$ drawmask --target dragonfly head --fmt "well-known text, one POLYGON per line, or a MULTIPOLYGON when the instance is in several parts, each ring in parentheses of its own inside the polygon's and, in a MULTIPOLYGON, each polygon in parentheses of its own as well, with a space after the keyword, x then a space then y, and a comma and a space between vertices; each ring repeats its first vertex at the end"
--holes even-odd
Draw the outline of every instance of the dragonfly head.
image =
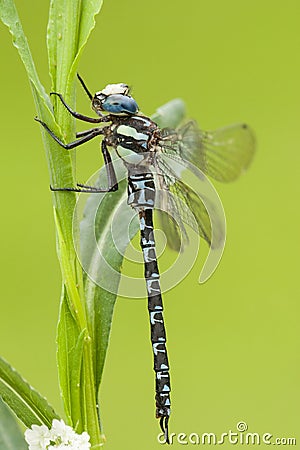
POLYGON ((138 111, 138 106, 134 99, 129 95, 129 86, 120 82, 119 84, 113 84, 107 85, 104 89, 100 91, 95 94, 92 100, 92 107, 97 114, 101 115, 101 112, 104 111, 109 113, 113 115, 127 115, 136 114, 138 111))

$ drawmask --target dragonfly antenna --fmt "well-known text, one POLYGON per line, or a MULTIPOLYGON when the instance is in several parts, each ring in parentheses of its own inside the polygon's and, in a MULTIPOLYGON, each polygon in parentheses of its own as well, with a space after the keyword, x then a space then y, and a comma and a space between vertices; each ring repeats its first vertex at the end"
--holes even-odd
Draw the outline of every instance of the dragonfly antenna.
POLYGON ((84 81, 79 74, 78 72, 77 75, 77 76, 82 86, 90 99, 91 101, 93 98, 93 96, 87 87, 84 81))

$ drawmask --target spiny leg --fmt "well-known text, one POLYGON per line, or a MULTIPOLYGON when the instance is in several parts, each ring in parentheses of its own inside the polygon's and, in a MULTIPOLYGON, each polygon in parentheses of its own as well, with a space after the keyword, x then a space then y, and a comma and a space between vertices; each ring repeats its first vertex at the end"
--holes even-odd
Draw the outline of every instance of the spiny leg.
POLYGON ((118 190, 118 184, 114 167, 109 153, 107 149, 104 141, 102 141, 102 150, 104 158, 105 165, 108 182, 108 188, 103 188, 77 183, 77 187, 69 187, 57 188, 50 186, 51 191, 69 191, 73 192, 96 193, 101 193, 114 192, 118 190), (104 153, 103 148, 105 148, 105 152, 104 153))
MULTIPOLYGON (((103 192, 113 192, 117 190, 118 190, 118 184, 116 175, 109 151, 108 152, 107 146, 105 141, 104 139, 101 143, 101 148, 105 164, 106 172, 107 173, 108 187, 106 191, 103 192)), ((78 183, 77 182, 77 186, 84 189, 88 189, 92 192, 99 192, 98 190, 99 188, 91 186, 78 183)))
POLYGON ((117 178, 116 175, 109 151, 108 152, 107 146, 105 140, 102 140, 101 144, 101 148, 104 160, 107 173, 108 185, 109 186, 111 191, 116 191, 118 188, 117 178))
MULTIPOLYGON (((81 132, 76 132, 76 138, 84 137, 85 136, 89 134, 93 131, 99 129, 98 127, 96 128, 92 128, 87 130, 79 131, 81 132)), ((102 130, 105 130, 103 129, 108 127, 103 127, 102 130)))
POLYGON ((114 192, 118 190, 118 184, 114 167, 112 162, 111 157, 107 149, 105 141, 102 141, 102 151, 104 159, 107 176, 108 182, 108 188, 103 188, 92 186, 82 184, 78 183, 76 188, 71 187, 55 188, 50 186, 51 191, 69 191, 73 192, 96 193, 101 193, 114 192))
POLYGON ((70 150, 92 139, 97 136, 103 134, 103 128, 97 128, 91 129, 91 131, 89 134, 85 134, 82 138, 67 144, 63 143, 47 125, 47 124, 38 118, 36 116, 35 120, 41 124, 44 128, 59 145, 64 148, 68 150, 70 150))
MULTIPOLYGON (((116 176, 112 161, 106 145, 105 140, 103 140, 101 146, 105 164, 107 174, 108 182, 108 188, 99 188, 85 185, 81 184, 77 184, 78 188, 72 187, 54 187, 50 186, 51 191, 66 191, 77 192, 98 193, 102 193, 114 191, 118 190, 118 185, 116 176)), ((68 150, 72 149, 90 140, 99 135, 103 134, 103 128, 95 128, 90 130, 90 133, 87 129, 83 134, 83 137, 73 142, 67 144, 63 143, 47 125, 46 123, 37 118, 34 119, 39 122, 51 136, 59 145, 68 150)))
POLYGON ((60 93, 55 92, 51 92, 50 95, 54 95, 58 96, 60 100, 65 107, 72 116, 78 119, 86 122, 95 123, 105 122, 109 121, 109 116, 103 116, 96 118, 89 117, 75 111, 66 103, 63 97, 60 93))
MULTIPOLYGON (((53 191, 65 191, 69 192, 88 193, 105 193, 110 192, 113 190, 112 189, 106 188, 99 188, 88 186, 77 184, 77 186, 84 186, 84 188, 78 187, 77 188, 73 187, 61 187, 63 188, 54 187, 50 185, 50 190, 53 191)), ((114 191, 118 189, 114 189, 113 188, 114 191)))

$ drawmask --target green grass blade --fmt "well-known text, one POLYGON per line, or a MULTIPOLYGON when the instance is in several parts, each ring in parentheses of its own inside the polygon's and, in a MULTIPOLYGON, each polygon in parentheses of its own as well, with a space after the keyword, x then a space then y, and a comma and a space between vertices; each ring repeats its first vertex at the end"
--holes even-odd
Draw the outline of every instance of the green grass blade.
MULTIPOLYGON (((64 282, 66 287, 65 294, 61 308, 60 321, 58 328, 58 360, 59 366, 65 364, 65 367, 60 367, 60 382, 64 397, 67 402, 67 414, 71 415, 73 424, 89 432, 93 446, 101 441, 96 403, 93 354, 93 342, 89 337, 90 332, 86 326, 86 316, 84 308, 84 294, 81 268, 77 262, 73 247, 70 254, 71 243, 69 239, 73 228, 70 223, 64 224, 63 220, 67 212, 57 207, 55 213, 58 236, 58 240, 60 244, 60 258, 64 282), (74 368, 77 364, 76 378, 78 382, 74 383, 74 368), (71 329, 70 335, 66 334, 66 325, 71 329)), ((53 84, 53 90, 62 93, 68 104, 75 107, 75 96, 74 79, 81 53, 95 24, 95 16, 99 11, 102 4, 101 0, 51 0, 47 41, 50 72, 53 84)), ((57 119, 64 132, 63 136, 67 141, 74 140, 74 120, 66 111, 60 102, 55 98, 55 111, 57 119)), ((78 235, 76 227, 76 217, 68 213, 68 219, 74 221, 75 241, 78 235)), ((58 193, 57 198, 64 197, 64 193, 58 193)), ((57 186, 69 186, 64 183, 57 186)), ((72 199, 72 209, 75 203, 72 199)), ((66 197, 70 198, 68 192, 66 197)))
POLYGON ((66 406, 66 412, 72 423, 77 429, 88 431, 91 437, 91 442, 95 445, 99 443, 101 439, 99 426, 98 411, 96 407, 96 400, 93 357, 93 349, 92 351, 93 340, 89 336, 87 326, 86 311, 73 276, 73 268, 70 262, 66 246, 63 237, 61 226, 55 210, 54 214, 60 251, 60 257, 63 280, 65 287, 64 295, 61 305, 57 342, 58 346, 58 365, 60 376, 60 384, 66 406), (82 374, 82 380, 77 385, 74 391, 73 377, 79 379, 82 374), (82 360, 82 370, 80 373, 81 365, 82 360))
MULTIPOLYGON (((58 343, 66 348, 60 348, 61 355, 71 351, 72 356, 61 371, 69 371, 67 381, 62 389, 67 402, 67 413, 69 419, 71 414, 74 423, 80 416, 82 420, 79 426, 90 433, 92 445, 98 444, 101 440, 97 413, 91 342, 88 338, 84 301, 82 272, 76 258, 73 239, 73 213, 76 201, 76 194, 68 192, 55 192, 53 198, 59 245, 58 251, 65 287, 60 319, 58 343), (67 385, 72 376, 74 365, 82 368, 81 373, 84 382, 80 382, 80 406, 78 400, 78 388, 73 391, 74 383, 70 388, 71 394, 68 400, 67 385), (63 341, 61 334, 65 326, 73 330, 68 343, 68 333, 63 341), (81 366, 79 358, 84 359, 81 366), (87 340, 83 339, 87 332, 87 340), (78 326, 78 332, 74 331, 78 326)), ((67 102, 74 108, 75 98, 74 78, 80 55, 95 24, 95 17, 102 4, 102 0, 52 0, 48 30, 48 46, 50 70, 54 89, 63 93, 67 102)), ((3 22, 8 26, 25 67, 31 84, 39 118, 45 122, 54 133, 67 141, 74 139, 74 120, 58 102, 55 106, 55 120, 51 102, 38 78, 27 41, 24 35, 13 0, 0 0, 0 12, 3 22)), ((75 152, 69 152, 61 148, 43 129, 42 132, 49 168, 51 185, 58 187, 74 186, 74 166, 71 155, 75 152)), ((63 358, 59 358, 59 365, 64 364, 63 358)), ((75 235, 76 233, 76 217, 75 219, 75 235)), ((78 370, 76 376, 77 380, 79 376, 78 370)))
POLYGON ((29 47, 28 42, 24 34, 16 8, 12 0, 0 0, 0 17, 3 23, 8 27, 13 39, 13 44, 17 49, 24 65, 32 87, 35 92, 35 95, 38 95, 43 103, 43 106, 48 109, 49 113, 52 111, 52 106, 49 97, 46 93, 44 88, 39 79, 31 53, 29 47))
POLYGON ((50 75, 52 79, 52 90, 66 95, 66 81, 69 75, 71 67, 77 53, 79 24, 81 7, 81 0, 75 0, 71 1, 67 0, 51 0, 49 14, 49 19, 47 33, 48 59, 50 75))
POLYGON ((33 424, 39 425, 44 424, 50 428, 54 418, 59 419, 59 417, 44 397, 43 397, 20 376, 15 369, 10 366, 4 359, 0 358, 0 396, 16 415, 28 428, 33 424))
MULTIPOLYGON (((67 416, 72 417, 72 423, 89 432, 92 443, 99 443, 100 438, 96 402, 93 365, 91 345, 86 328, 86 319, 84 307, 82 274, 73 250, 69 252, 72 227, 68 222, 67 231, 63 221, 66 212, 57 207, 55 216, 60 246, 60 259, 66 291, 61 307, 57 341, 58 345, 58 362, 60 373, 60 383, 66 405, 67 416), (78 382, 74 384, 74 368, 77 364, 76 378, 78 382), (65 246, 66 231, 68 242, 65 246), (65 328, 69 326, 70 334, 65 328)), ((99 12, 102 1, 75 0, 71 2, 67 0, 51 0, 47 40, 50 73, 52 80, 52 90, 62 93, 67 103, 74 107, 75 103, 75 96, 74 79, 80 55, 95 24, 95 15, 99 12)), ((66 111, 60 102, 55 97, 56 113, 57 119, 64 131, 64 138, 69 141, 74 139, 74 120, 66 111)), ((71 213, 67 218, 75 220, 75 240, 76 238, 76 220, 71 213)), ((65 197, 62 192, 57 197, 65 197)), ((58 186, 67 186, 67 184, 58 184, 58 186)), ((72 200, 72 209, 75 204, 72 200)))
POLYGON ((95 17, 99 12, 103 4, 103 0, 86 0, 81 2, 81 15, 80 20, 79 35, 77 53, 72 66, 70 73, 70 79, 73 78, 77 69, 80 57, 91 33, 95 26, 95 17))
POLYGON ((28 450, 28 446, 25 440, 18 424, 15 417, 9 408, 5 404, 0 398, 0 450, 28 450))
MULTIPOLYGON (((79 423, 81 426, 82 422, 80 403, 80 390, 77 388, 74 392, 73 388, 72 369, 74 369, 75 361, 78 362, 82 356, 82 349, 78 355, 77 347, 77 343, 80 335, 78 326, 73 316, 70 311, 69 305, 67 299, 65 289, 64 291, 60 307, 60 311, 57 332, 57 356, 58 370, 61 392, 67 418, 69 424, 73 426, 79 423)), ((81 364, 79 361, 76 371, 80 370, 81 364)), ((76 375, 76 381, 78 378, 76 375)))
MULTIPOLYGON (((50 74, 52 81, 52 90, 63 94, 65 98, 71 105, 75 103, 74 79, 77 69, 80 57, 90 35, 95 25, 95 17, 100 11, 102 4, 102 0, 74 0, 71 2, 68 0, 51 0, 47 37, 48 55, 50 74)), ((67 116, 60 102, 55 99, 57 110, 60 115, 67 116)), ((64 129, 67 124, 63 122, 64 129)))
MULTIPOLYGON (((24 34, 16 8, 12 0, 0 0, 0 17, 4 24, 8 26, 10 32, 13 38, 13 43, 18 51, 27 73, 33 93, 37 109, 38 115, 56 134, 61 135, 61 132, 53 116, 53 109, 49 97, 39 79, 32 57, 27 40, 24 34)), ((71 158, 69 153, 63 151, 43 130, 43 136, 49 168, 52 185, 72 185, 73 183, 71 158)), ((64 229, 71 228, 71 225, 67 225, 67 216, 70 217, 70 223, 72 223, 72 213, 75 203, 75 195, 66 196, 56 196, 56 206, 59 211, 63 210, 67 212, 61 219, 64 229), (72 196, 73 198, 73 209, 72 206, 72 196)), ((72 232, 67 237, 72 243, 72 232)))

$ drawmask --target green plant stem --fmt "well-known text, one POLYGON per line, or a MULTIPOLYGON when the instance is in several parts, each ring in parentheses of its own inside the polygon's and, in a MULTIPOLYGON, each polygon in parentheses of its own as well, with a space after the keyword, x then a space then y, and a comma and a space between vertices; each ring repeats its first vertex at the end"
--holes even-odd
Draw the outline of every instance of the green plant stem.
MULTIPOLYGON (((85 430, 90 434, 92 447, 100 445, 100 432, 97 414, 94 366, 91 335, 88 325, 84 294, 82 269, 77 258, 73 240, 79 238, 77 218, 72 217, 76 203, 76 194, 68 192, 54 192, 53 199, 55 220, 57 227, 58 255, 61 267, 64 287, 58 335, 58 362, 60 383, 68 421, 79 430, 85 430), (72 383, 72 371, 78 373, 80 381, 79 388, 72 383)), ((95 24, 94 16, 99 12, 103 0, 51 0, 47 42, 48 48, 50 72, 54 89, 64 94, 65 99, 71 106, 75 107, 75 76, 80 55, 95 24)), ((54 114, 51 102, 39 80, 31 54, 13 0, 0 0, 0 10, 1 18, 8 27, 13 37, 14 44, 18 50, 27 71, 35 102, 38 116, 60 137, 68 141, 74 139, 75 122, 60 103, 55 103, 54 114)), ((42 134, 47 158, 51 184, 55 186, 74 186, 74 152, 65 151, 42 129, 42 134)))

